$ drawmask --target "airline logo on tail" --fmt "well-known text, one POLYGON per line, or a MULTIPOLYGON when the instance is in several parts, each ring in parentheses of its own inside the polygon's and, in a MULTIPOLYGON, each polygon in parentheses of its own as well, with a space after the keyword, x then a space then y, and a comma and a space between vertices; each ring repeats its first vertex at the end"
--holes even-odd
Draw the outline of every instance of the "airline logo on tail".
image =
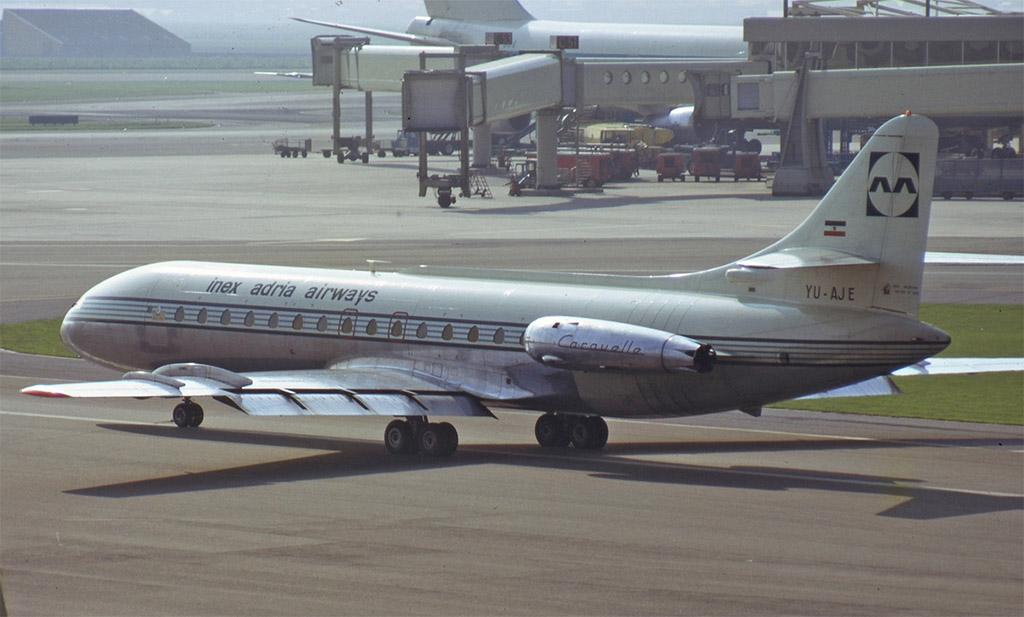
POLYGON ((916 218, 918 216, 919 202, 918 188, 920 183, 919 176, 919 153, 887 152, 871 152, 868 176, 867 216, 916 218))

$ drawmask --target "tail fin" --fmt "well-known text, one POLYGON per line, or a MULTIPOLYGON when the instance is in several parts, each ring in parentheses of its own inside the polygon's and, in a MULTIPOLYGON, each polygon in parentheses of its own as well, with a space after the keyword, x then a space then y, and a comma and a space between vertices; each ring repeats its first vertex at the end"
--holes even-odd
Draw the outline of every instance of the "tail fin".
POLYGON ((440 18, 458 21, 511 21, 518 22, 531 21, 535 19, 531 14, 522 7, 518 0, 424 0, 429 18, 440 18))
MULTIPOLYGON (((803 303, 870 307, 916 315, 919 305, 938 140, 937 126, 928 118, 907 113, 883 124, 803 223, 775 244, 738 262, 703 274, 724 272, 734 294, 737 284, 747 286, 747 292, 803 303)), ((711 280, 702 277, 702 287, 711 280)))

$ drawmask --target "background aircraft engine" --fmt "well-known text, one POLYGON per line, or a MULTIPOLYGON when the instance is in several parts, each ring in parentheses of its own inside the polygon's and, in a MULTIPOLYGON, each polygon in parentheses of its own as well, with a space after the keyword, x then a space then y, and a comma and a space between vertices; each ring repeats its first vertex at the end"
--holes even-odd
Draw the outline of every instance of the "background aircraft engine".
POLYGON ((667 113, 652 117, 647 120, 652 126, 671 129, 675 135, 676 144, 698 144, 710 142, 715 136, 717 126, 712 122, 701 121, 695 113, 693 106, 681 106, 672 109, 667 113))
POLYGON ((524 340, 525 351, 535 360, 550 367, 579 371, 615 370, 637 372, 674 372, 685 371, 706 372, 712 369, 716 360, 715 350, 709 345, 670 332, 624 323, 595 319, 559 316, 547 316, 534 321, 525 329, 524 340))

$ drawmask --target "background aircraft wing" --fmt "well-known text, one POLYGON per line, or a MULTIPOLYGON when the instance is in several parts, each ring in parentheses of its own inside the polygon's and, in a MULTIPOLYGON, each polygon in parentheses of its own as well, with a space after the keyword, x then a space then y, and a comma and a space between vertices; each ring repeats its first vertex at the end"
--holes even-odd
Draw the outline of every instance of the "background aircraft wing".
MULTIPOLYGON (((1024 358, 991 357, 987 358, 955 357, 934 357, 897 370, 891 374, 899 377, 927 375, 972 374, 990 372, 1024 372, 1024 358)), ((880 376, 854 384, 802 397, 800 399, 833 398, 900 394, 901 390, 892 381, 889 376, 880 376)))
POLYGON ((934 357, 895 371, 892 375, 901 376, 951 374, 970 374, 988 372, 1017 372, 1024 371, 1024 358, 1000 357, 973 358, 965 357, 934 357))
POLYGON ((139 371, 127 373, 121 380, 31 386, 22 390, 25 394, 53 397, 110 398, 177 398, 210 397, 250 415, 375 415, 398 416, 494 416, 474 395, 414 375, 385 369, 357 369, 302 371, 281 371, 241 374, 210 366, 195 364, 176 364, 159 368, 152 372, 139 371))
POLYGON ((925 263, 933 265, 1024 265, 1024 256, 1016 255, 983 254, 971 253, 936 252, 925 252, 925 263))
POLYGON ((257 71, 253 74, 260 75, 296 78, 312 79, 313 75, 312 73, 298 72, 281 72, 261 71, 257 71))
POLYGON ((447 40, 379 29, 320 21, 297 17, 292 17, 291 19, 301 22, 365 34, 402 41, 413 44, 435 46, 443 46, 450 47, 453 43, 447 40))

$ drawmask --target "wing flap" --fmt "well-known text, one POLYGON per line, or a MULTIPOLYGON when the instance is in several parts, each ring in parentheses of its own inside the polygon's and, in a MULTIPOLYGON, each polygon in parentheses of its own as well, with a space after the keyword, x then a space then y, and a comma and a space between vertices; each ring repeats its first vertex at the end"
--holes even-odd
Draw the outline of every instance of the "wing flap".
POLYGON ((304 415, 343 416, 363 416, 367 415, 400 416, 494 417, 490 411, 472 396, 463 393, 419 392, 398 391, 384 392, 379 391, 369 392, 348 391, 307 393, 299 392, 270 392, 230 394, 217 398, 249 415, 260 416, 304 415))
POLYGON ((159 368, 151 372, 139 371, 127 373, 122 380, 29 386, 21 391, 26 394, 48 397, 89 398, 173 398, 210 397, 250 415, 265 416, 301 415, 353 416, 361 415, 494 417, 490 411, 473 395, 417 377, 383 368, 368 370, 275 371, 245 375, 206 365, 176 364, 159 368))

